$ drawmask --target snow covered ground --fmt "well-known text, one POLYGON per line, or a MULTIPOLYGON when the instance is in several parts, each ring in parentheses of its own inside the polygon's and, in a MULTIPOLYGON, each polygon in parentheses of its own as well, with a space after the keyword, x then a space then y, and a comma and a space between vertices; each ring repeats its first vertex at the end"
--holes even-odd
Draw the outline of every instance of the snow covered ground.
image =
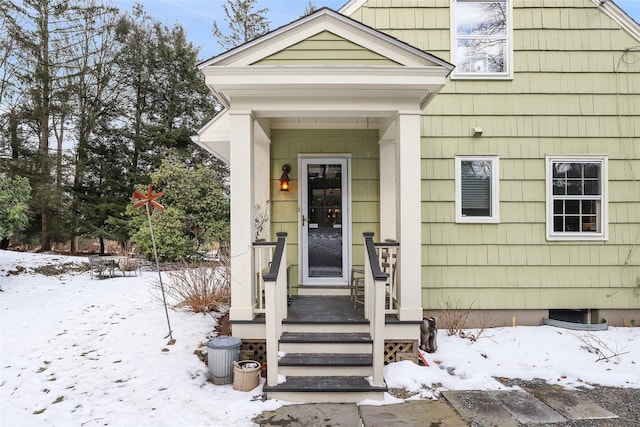
MULTIPOLYGON (((87 262, 82 258, 0 251, 0 403, 0 425, 5 427, 54 425, 59 426, 146 426, 253 426, 251 419, 262 411, 275 409, 287 402, 253 400, 261 393, 261 386, 250 392, 237 392, 229 385, 219 386, 208 383, 206 366, 192 352, 206 342, 216 322, 211 316, 173 310, 169 312, 175 345, 168 346, 166 317, 156 289, 157 273, 145 271, 142 276, 96 280, 87 272, 48 276, 34 273, 33 268, 43 265, 87 262), (20 274, 10 274, 18 265, 26 269, 20 274)), ((438 332, 438 353, 426 355, 430 367, 422 367, 405 360, 385 367, 385 378, 389 387, 405 388, 423 398, 433 397, 442 389, 504 389, 495 377, 531 379, 538 378, 570 388, 593 384, 640 388, 640 328, 613 328, 599 332, 578 332, 546 326, 535 327, 495 328, 484 331, 476 342, 438 332), (611 359, 599 362, 596 348, 611 359)), ((399 402, 388 394, 386 403, 399 402)))

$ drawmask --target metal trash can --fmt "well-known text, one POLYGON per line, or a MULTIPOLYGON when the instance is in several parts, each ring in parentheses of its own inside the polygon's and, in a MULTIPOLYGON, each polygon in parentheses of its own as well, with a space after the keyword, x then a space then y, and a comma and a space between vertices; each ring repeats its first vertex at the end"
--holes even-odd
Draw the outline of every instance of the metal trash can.
POLYGON ((209 340, 207 344, 208 367, 213 383, 219 385, 233 383, 233 374, 234 362, 238 362, 239 358, 241 339, 230 336, 221 336, 209 340))
POLYGON ((258 386, 260 382, 261 365, 259 362, 251 360, 245 360, 240 362, 234 362, 234 370, 233 389, 244 392, 252 390, 258 386))

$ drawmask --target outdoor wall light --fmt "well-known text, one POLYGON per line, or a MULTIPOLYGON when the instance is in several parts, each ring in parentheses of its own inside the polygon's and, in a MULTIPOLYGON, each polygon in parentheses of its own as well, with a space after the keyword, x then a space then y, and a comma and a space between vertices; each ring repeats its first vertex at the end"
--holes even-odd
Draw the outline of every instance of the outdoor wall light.
POLYGON ((282 172, 283 172, 280 178, 280 191, 284 191, 287 192, 289 191, 290 181, 288 174, 291 170, 291 169, 290 165, 286 164, 285 163, 282 167, 282 172))

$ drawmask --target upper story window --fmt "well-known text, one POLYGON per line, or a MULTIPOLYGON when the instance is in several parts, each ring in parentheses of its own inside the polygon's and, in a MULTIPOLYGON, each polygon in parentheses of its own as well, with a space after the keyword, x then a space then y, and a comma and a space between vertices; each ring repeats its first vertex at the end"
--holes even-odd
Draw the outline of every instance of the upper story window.
POLYGON ((606 239, 607 217, 607 197, 606 193, 607 167, 606 157, 563 157, 547 156, 548 215, 547 220, 548 239, 553 240, 606 239))
POLYGON ((456 160, 456 222, 494 223, 499 222, 498 156, 458 156, 456 160))
POLYGON ((510 0, 497 0, 493 1, 481 0, 452 0, 452 62, 456 65, 454 76, 458 78, 512 78, 512 50, 511 43, 512 25, 510 0))

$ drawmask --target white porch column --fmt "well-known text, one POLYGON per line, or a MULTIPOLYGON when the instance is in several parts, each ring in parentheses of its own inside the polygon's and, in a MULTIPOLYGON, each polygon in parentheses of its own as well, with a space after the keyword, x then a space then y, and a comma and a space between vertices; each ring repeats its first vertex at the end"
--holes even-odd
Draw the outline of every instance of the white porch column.
POLYGON ((270 185, 271 187, 270 174, 271 169, 270 160, 270 140, 269 136, 257 121, 254 130, 254 187, 254 201, 256 208, 259 204, 260 212, 255 211, 254 215, 258 214, 263 215, 266 213, 267 222, 262 225, 263 229, 261 234, 257 236, 258 239, 262 238, 266 240, 271 240, 270 215, 270 185))
POLYGON ((254 269, 252 243, 254 239, 254 198, 253 194, 254 172, 254 152, 253 133, 254 121, 251 111, 230 110, 230 168, 231 204, 231 299, 230 320, 253 320, 253 307, 255 300, 255 287, 253 283, 254 269))
POLYGON ((400 304, 399 319, 403 321, 422 319, 421 294, 421 151, 421 113, 418 109, 414 111, 399 111, 397 122, 398 128, 398 140, 396 144, 397 196, 397 234, 400 245, 398 260, 399 264, 397 272, 400 285, 398 297, 400 304))
POLYGON ((380 235, 377 240, 382 241, 389 239, 397 240, 396 210, 391 207, 396 206, 397 177, 396 164, 396 145, 395 141, 381 140, 379 148, 380 156, 380 235))

